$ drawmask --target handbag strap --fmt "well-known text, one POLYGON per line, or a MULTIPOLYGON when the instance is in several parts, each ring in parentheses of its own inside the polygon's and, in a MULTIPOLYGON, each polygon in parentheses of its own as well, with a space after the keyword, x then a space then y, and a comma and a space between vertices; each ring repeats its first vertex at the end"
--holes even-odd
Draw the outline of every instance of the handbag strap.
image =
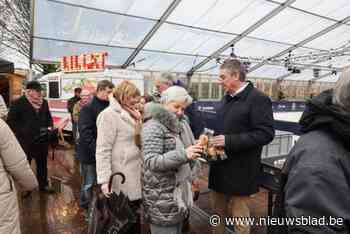
POLYGON ((110 177, 109 181, 108 186, 109 191, 111 191, 112 181, 113 183, 113 177, 117 175, 121 176, 122 178, 121 184, 124 184, 125 182, 125 176, 124 174, 120 172, 115 172, 117 173, 113 173, 110 177))

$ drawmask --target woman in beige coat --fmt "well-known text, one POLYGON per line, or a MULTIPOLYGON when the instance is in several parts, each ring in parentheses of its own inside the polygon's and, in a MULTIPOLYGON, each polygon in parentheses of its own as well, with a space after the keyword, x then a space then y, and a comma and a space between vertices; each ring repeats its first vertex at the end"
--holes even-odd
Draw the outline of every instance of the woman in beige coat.
MULTIPOLYGON (((140 92, 135 85, 128 81, 122 81, 116 88, 110 101, 110 106, 100 113, 97 119, 97 132, 96 155, 96 161, 97 183, 101 185, 101 189, 104 195, 108 197, 111 191, 108 190, 108 182, 111 175, 116 172, 122 172, 126 178, 125 184, 120 184, 120 177, 115 177, 112 186, 112 191, 117 193, 121 191, 128 196, 131 201, 135 210, 139 210, 141 203, 141 168, 142 158, 140 150, 136 144, 136 128, 141 119, 141 114, 135 109, 140 99, 140 92)), ((139 225, 135 225, 132 231, 127 233, 140 233, 139 225)))
POLYGON ((28 163, 25 154, 11 130, 4 121, 0 119, 0 233, 13 234, 20 234, 19 212, 15 182, 22 191, 29 191, 38 186, 37 180, 28 163))

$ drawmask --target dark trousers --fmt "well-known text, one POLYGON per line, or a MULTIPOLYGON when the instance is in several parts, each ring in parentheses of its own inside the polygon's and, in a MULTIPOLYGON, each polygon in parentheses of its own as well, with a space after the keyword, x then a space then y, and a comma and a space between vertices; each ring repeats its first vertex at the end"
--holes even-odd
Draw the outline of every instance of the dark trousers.
POLYGON ((82 181, 81 180, 80 200, 80 207, 84 209, 88 209, 92 200, 93 192, 93 188, 96 183, 97 176, 96 175, 96 164, 87 164, 81 163, 80 166, 80 170, 82 181))
POLYGON ((135 200, 137 201, 132 201, 130 202, 131 208, 137 216, 137 218, 136 223, 131 226, 130 230, 128 230, 128 233, 131 234, 144 234, 144 232, 142 232, 141 221, 141 205, 142 201, 140 200, 135 200))
POLYGON ((77 135, 78 129, 77 122, 76 124, 73 120, 72 122, 72 130, 73 144, 76 144, 77 139, 77 135))
POLYGON ((37 155, 34 157, 30 155, 26 156, 28 161, 30 165, 33 157, 36 163, 37 179, 39 184, 39 189, 46 188, 44 187, 48 186, 48 177, 47 160, 47 153, 45 154, 41 154, 37 155))

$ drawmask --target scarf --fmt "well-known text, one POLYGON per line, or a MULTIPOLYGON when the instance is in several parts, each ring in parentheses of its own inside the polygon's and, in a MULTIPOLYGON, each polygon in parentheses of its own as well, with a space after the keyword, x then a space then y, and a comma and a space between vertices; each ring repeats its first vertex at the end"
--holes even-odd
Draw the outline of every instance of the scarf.
POLYGON ((136 124, 135 125, 135 130, 134 141, 136 146, 140 149, 141 149, 141 139, 142 121, 142 116, 140 112, 134 108, 131 107, 126 105, 121 105, 123 109, 129 113, 131 117, 135 120, 136 124))
POLYGON ((26 90, 25 95, 26 98, 35 110, 37 112, 39 111, 43 102, 43 98, 41 97, 38 98, 34 97, 35 96, 29 93, 31 92, 27 91, 26 90))
POLYGON ((127 105, 123 105, 125 104, 121 105, 124 110, 128 112, 133 119, 137 122, 139 122, 142 118, 141 113, 137 110, 134 108, 127 105))

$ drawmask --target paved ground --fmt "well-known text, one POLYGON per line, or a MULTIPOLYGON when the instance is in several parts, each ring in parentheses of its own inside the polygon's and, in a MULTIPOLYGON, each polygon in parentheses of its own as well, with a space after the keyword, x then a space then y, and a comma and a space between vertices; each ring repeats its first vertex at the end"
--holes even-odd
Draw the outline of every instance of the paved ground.
MULTIPOLYGON (((30 197, 25 199, 19 198, 20 202, 20 213, 22 232, 24 234, 83 234, 87 233, 87 226, 84 220, 79 207, 79 189, 80 179, 78 166, 74 158, 72 149, 62 149, 55 152, 55 159, 53 160, 51 154, 49 156, 49 174, 51 181, 57 192, 50 195, 40 193, 36 191, 30 197)), ((190 220, 191 226, 190 234, 207 234, 211 233, 208 221, 203 212, 192 211, 190 220)), ((261 191, 251 199, 249 205, 252 215, 257 217, 266 215, 266 204, 267 198, 266 191, 261 191)), ((208 214, 212 214, 209 201, 209 193, 202 193, 196 204, 200 209, 208 214)), ((251 233, 254 234, 261 234, 266 233, 265 229, 261 227, 253 227, 251 233)), ((204 169, 201 183, 204 191, 207 185, 206 180, 207 169, 204 169)))

